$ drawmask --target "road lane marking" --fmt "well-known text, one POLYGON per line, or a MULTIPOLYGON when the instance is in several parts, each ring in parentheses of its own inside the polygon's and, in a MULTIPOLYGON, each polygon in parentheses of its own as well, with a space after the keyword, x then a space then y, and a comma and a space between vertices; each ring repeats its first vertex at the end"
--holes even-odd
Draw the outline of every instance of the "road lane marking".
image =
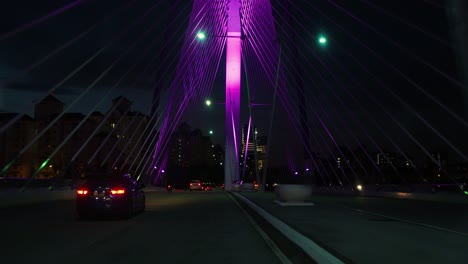
POLYGON ((381 217, 391 219, 397 221, 404 222, 429 228, 447 232, 451 233, 460 234, 458 235, 468 236, 468 233, 461 232, 453 230, 426 224, 412 221, 390 216, 380 214, 367 211, 346 206, 340 205, 337 206, 340 207, 348 209, 362 213, 366 213, 367 214, 381 217))
POLYGON ((239 198, 247 204, 267 221, 272 225, 290 240, 303 250, 309 257, 316 261, 320 264, 345 264, 342 261, 334 256, 307 237, 298 232, 267 212, 263 209, 252 202, 248 199, 239 194, 233 192, 232 194, 239 198))
POLYGON ((235 199, 229 192, 228 195, 240 209, 245 216, 255 229, 265 241, 279 259, 283 264, 292 264, 292 263, 287 257, 278 247, 274 242, 263 230, 240 204, 235 199))

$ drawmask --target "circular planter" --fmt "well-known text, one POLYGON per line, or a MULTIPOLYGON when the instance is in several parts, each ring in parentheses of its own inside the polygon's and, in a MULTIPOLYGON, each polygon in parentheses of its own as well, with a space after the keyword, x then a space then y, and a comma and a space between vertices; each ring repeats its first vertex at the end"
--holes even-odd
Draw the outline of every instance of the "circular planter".
POLYGON ((312 195, 312 186, 308 185, 296 184, 281 184, 277 186, 276 185, 275 191, 277 198, 279 201, 288 202, 303 202, 312 195))

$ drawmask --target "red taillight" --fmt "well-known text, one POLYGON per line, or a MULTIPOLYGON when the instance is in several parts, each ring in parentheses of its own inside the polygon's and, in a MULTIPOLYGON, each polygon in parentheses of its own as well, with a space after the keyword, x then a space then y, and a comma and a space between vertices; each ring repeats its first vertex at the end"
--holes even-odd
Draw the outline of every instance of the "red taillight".
POLYGON ((191 186, 194 184, 190 183, 190 187, 191 186))
POLYGON ((78 189, 77 192, 78 195, 86 195, 88 192, 88 190, 84 189, 78 189))
POLYGON ((111 194, 115 195, 118 194, 125 194, 125 189, 111 189, 111 194))
POLYGON ((198 186, 202 185, 200 184, 202 183, 198 183, 198 186))

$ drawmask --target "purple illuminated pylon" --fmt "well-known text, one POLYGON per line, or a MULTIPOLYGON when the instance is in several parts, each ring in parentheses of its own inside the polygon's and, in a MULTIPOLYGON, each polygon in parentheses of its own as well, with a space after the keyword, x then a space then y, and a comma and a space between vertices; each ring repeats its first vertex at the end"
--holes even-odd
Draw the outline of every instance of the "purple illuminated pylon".
POLYGON ((226 55, 226 113, 225 126, 226 130, 225 161, 225 190, 231 190, 232 181, 239 180, 239 153, 240 123, 240 99, 241 77, 241 56, 242 52, 241 33, 240 6, 240 1, 230 1, 228 5, 228 21, 227 32, 226 55))
POLYGON ((224 163, 225 189, 230 190, 234 181, 240 180, 240 139, 241 73, 243 61, 243 49, 255 55, 254 59, 258 60, 269 80, 273 82, 277 73, 278 46, 275 40, 276 33, 269 0, 248 1, 244 0, 221 1, 195 0, 193 6, 186 36, 181 52, 174 79, 167 91, 165 98, 169 98, 164 113, 161 113, 163 123, 158 125, 159 131, 156 145, 150 168, 154 166, 163 167, 161 163, 167 155, 167 148, 171 135, 189 103, 204 100, 211 92, 218 69, 225 48, 226 50, 225 144, 225 159, 224 163), (248 39, 243 37, 249 35, 248 39))

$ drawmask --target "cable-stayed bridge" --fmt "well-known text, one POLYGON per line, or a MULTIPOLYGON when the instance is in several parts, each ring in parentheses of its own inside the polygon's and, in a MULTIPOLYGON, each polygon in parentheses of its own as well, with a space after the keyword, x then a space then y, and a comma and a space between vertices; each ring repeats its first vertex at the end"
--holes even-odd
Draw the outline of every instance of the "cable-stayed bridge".
MULTIPOLYGON (((260 192, 271 190, 274 185, 297 184, 311 186, 320 194, 343 194, 354 202, 354 194, 458 202, 468 196, 468 113, 466 27, 463 23, 467 8, 463 1, 455 0, 444 3, 422 0, 406 4, 403 12, 398 2, 376 3, 365 0, 352 1, 253 1, 145 1, 78 1, 63 3, 40 4, 28 1, 28 11, 18 3, 5 4, 0 35, 1 69, 0 132, 0 178, 7 197, 15 192, 36 193, 75 188, 85 180, 101 173, 120 175, 128 174, 146 185, 163 186, 168 183, 185 187, 191 179, 201 179, 231 190, 246 182, 257 182, 260 192)), ((447 226, 444 219, 426 225, 425 219, 409 219, 404 215, 377 211, 374 207, 358 208, 354 210, 368 211, 388 220, 420 224, 464 236, 463 226, 447 226)), ((402 201, 396 208, 406 207, 402 201)))

